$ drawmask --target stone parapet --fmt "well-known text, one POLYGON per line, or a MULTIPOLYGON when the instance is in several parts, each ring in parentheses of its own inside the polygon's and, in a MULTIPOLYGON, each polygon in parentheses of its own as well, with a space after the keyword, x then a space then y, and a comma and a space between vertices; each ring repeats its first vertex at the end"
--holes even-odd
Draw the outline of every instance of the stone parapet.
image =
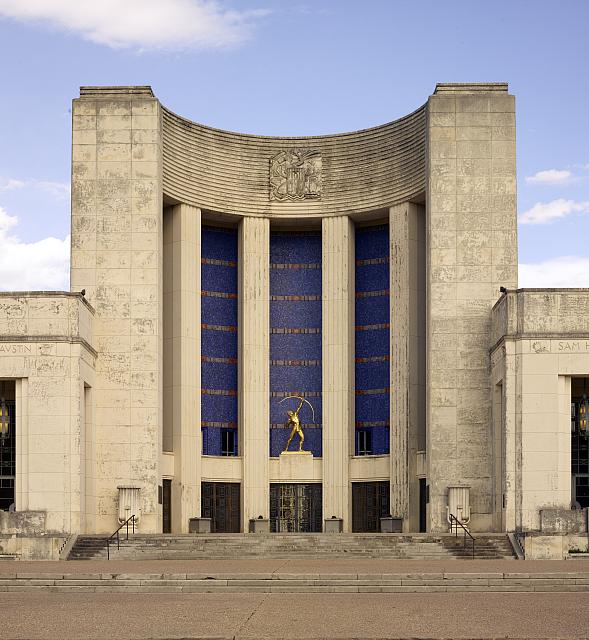
POLYGON ((589 336, 589 289, 575 288, 525 288, 514 290, 510 290, 499 299, 493 307, 492 318, 491 347, 495 345, 504 337, 517 338, 523 337, 570 338, 589 336))
POLYGON ((82 342, 91 353, 95 351, 91 345, 92 340, 94 309, 80 293, 35 291, 24 292, 0 292, 0 342, 38 342, 53 341, 82 342))

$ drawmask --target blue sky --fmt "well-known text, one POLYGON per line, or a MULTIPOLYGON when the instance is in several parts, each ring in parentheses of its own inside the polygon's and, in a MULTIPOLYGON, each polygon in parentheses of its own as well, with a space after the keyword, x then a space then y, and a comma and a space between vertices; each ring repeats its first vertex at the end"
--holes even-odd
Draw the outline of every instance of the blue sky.
POLYGON ((422 104, 438 82, 507 81, 517 98, 520 286, 589 286, 589 132, 588 123, 589 2, 585 0, 538 1, 423 0, 419 3, 388 0, 316 0, 307 2, 268 0, 220 0, 216 3, 186 0, 0 0, 0 78, 4 99, 0 101, 0 289, 67 288, 67 236, 69 232, 70 104, 82 84, 150 84, 165 106, 193 120, 221 128, 252 133, 303 135, 346 131, 378 125, 406 114, 422 104))

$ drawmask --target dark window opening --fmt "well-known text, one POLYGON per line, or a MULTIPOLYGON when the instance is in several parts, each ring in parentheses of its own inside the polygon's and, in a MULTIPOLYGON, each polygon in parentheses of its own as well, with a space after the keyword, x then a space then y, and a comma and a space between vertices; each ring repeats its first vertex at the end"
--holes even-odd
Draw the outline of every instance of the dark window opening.
POLYGON ((0 510, 14 510, 15 506, 16 451, 16 426, 15 395, 15 386, 14 381, 0 381, 0 510))
POLYGON ((221 456, 237 456, 237 431, 234 429, 221 429, 221 456))
POLYGON ((372 455, 373 451, 372 442, 372 434, 371 430, 362 428, 358 428, 356 431, 356 455, 359 456, 372 455))
POLYGON ((571 385, 571 470, 573 477, 573 484, 572 507, 577 508, 589 508, 589 378, 572 378, 571 385))

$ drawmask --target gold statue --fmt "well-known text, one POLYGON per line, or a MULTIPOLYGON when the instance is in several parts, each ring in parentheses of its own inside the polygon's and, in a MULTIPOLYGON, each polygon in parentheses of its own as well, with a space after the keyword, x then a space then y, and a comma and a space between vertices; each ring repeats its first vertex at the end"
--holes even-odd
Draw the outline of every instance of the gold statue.
POLYGON ((285 426, 292 426, 291 432, 285 447, 284 452, 288 451, 289 446, 295 435, 298 435, 300 439, 299 444, 299 451, 303 451, 304 435, 303 429, 300 422, 299 414, 304 403, 308 404, 311 408, 313 415, 313 421, 314 419, 314 409, 310 402, 300 396, 288 396, 279 402, 281 403, 290 398, 296 398, 300 400, 300 403, 295 411, 291 410, 287 411, 288 419, 285 426))

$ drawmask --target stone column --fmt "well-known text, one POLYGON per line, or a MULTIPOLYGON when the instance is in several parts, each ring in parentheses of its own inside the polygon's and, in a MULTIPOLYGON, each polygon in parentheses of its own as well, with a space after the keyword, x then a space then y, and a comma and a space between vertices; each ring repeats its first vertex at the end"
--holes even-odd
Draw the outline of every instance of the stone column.
POLYGON ((345 532, 351 530, 349 499, 349 457, 354 421, 354 256, 353 222, 346 216, 323 218, 322 225, 322 323, 323 412, 323 519, 334 517, 343 519, 345 532))
POLYGON ((200 515, 201 454, 202 448, 200 422, 201 401, 200 394, 200 345, 201 213, 200 209, 181 204, 166 211, 164 219, 164 367, 167 373, 164 383, 164 447, 173 449, 174 455, 174 477, 172 485, 172 524, 174 533, 187 533, 189 518, 200 515))
POLYGON ((499 437, 503 446, 503 457, 501 485, 501 490, 505 495, 505 506, 503 512, 503 495, 500 496, 497 506, 502 508, 502 527, 498 531, 515 531, 521 523, 521 513, 518 519, 518 487, 520 483, 518 476, 521 472, 521 465, 518 461, 518 439, 516 431, 521 432, 521 423, 518 428, 516 401, 516 390, 515 345, 513 341, 507 341, 501 351, 501 356, 504 362, 504 376, 501 391, 500 407, 502 412, 499 418, 499 437))
POLYGON ((390 284, 391 352, 390 373, 391 399, 391 437, 390 441, 391 479, 391 514, 395 517, 402 517, 404 531, 416 531, 418 527, 418 507, 417 451, 425 448, 425 424, 423 407, 425 400, 425 275, 424 214, 422 206, 412 203, 404 203, 391 208, 389 212, 390 256, 390 284))
POLYGON ((405 203, 389 209, 390 259, 390 338, 391 342, 390 355, 390 385, 391 389, 390 430, 391 491, 390 500, 391 515, 403 518, 404 530, 406 530, 409 511, 408 468, 409 394, 409 333, 410 329, 409 318, 410 295, 409 280, 409 209, 412 205, 405 203))
POLYGON ((269 265, 270 224, 268 219, 246 217, 242 220, 239 230, 239 291, 238 295, 239 313, 239 412, 240 440, 243 451, 243 529, 247 531, 249 519, 261 516, 269 518, 269 294, 270 288, 269 265))
POLYGON ((117 485, 141 485, 142 533, 161 531, 161 510, 158 506, 159 462, 161 450, 162 404, 162 188, 161 109, 149 87, 82 87, 79 98, 73 101, 71 286, 73 291, 86 290, 86 297, 95 309, 94 338, 98 354, 94 394, 96 439, 96 497, 98 508, 95 532, 112 532, 117 522, 117 485))
POLYGON ((493 486, 491 399, 488 353, 491 309, 499 296, 499 287, 515 288, 517 284, 517 251, 514 100, 504 84, 453 84, 438 86, 428 102, 427 178, 428 338, 427 364, 428 380, 427 418, 428 430, 428 481, 430 488, 430 526, 432 533, 447 530, 446 507, 448 486, 463 483, 471 486, 472 530, 491 530, 493 518, 493 486))

